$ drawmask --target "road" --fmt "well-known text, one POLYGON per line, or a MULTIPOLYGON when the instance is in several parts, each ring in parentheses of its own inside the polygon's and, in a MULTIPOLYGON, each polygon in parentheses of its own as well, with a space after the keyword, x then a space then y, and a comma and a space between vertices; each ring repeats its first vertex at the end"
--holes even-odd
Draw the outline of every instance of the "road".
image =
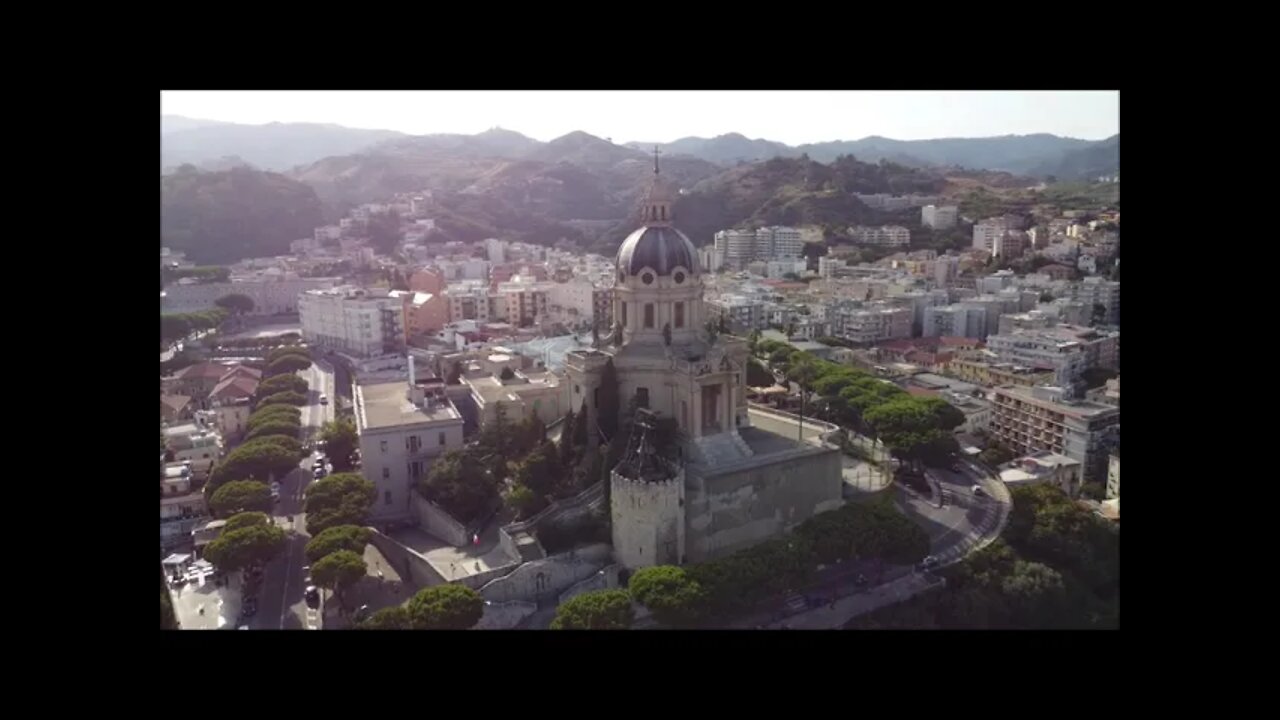
MULTIPOLYGON (((313 455, 301 460, 298 468, 281 480, 280 499, 273 511, 273 522, 285 529, 288 538, 285 552, 267 566, 259 597, 258 612, 249 625, 251 629, 320 629, 319 613, 307 607, 304 598, 307 576, 304 549, 309 537, 304 531, 303 493, 313 478, 312 471, 313 455)), ((320 361, 300 373, 311 387, 307 404, 300 409, 304 435, 314 436, 323 424, 333 418, 333 403, 323 405, 318 401, 322 393, 332 399, 334 386, 332 367, 320 361)))
POLYGON ((974 485, 985 487, 996 480, 986 477, 963 463, 958 471, 947 469, 931 469, 928 474, 937 479, 942 493, 942 507, 937 507, 936 503, 909 494, 900 487, 895 486, 896 501, 909 517, 929 533, 931 544, 931 554, 944 564, 967 553, 971 547, 985 535, 994 530, 999 520, 999 503, 991 497, 991 490, 985 490, 978 494, 971 492, 974 485))

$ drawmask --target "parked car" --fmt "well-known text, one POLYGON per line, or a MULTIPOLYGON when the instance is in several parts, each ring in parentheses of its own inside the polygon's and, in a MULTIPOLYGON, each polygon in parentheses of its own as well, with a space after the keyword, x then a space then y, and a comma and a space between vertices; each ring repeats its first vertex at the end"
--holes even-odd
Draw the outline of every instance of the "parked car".
POLYGON ((980 497, 986 495, 980 485, 975 484, 971 487, 971 491, 974 496, 980 497))
POLYGON ((320 479, 326 476, 326 469, 322 466, 320 467, 315 467, 313 470, 313 477, 316 479, 320 479))
POLYGON ((308 607, 315 609, 319 608, 320 596, 318 588, 314 586, 307 586, 305 593, 305 601, 308 607))
POLYGON ((934 556, 930 555, 925 558, 921 563, 920 567, 923 569, 930 569, 934 567, 938 564, 938 559, 934 556))
POLYGON ((329 401, 326 394, 321 394, 319 398, 319 402, 323 405, 328 405, 329 401))
POLYGON ((326 464, 326 460, 323 455, 314 460, 313 465, 312 464, 313 469, 323 469, 326 464))

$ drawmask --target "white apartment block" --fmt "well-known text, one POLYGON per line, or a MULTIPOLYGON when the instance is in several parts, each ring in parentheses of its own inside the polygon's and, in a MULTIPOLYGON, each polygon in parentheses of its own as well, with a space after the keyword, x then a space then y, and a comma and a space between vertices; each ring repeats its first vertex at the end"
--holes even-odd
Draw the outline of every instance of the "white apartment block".
POLYGON ((957 224, 958 206, 938 206, 930 204, 923 207, 921 213, 921 224, 936 230, 953 228, 957 224))
POLYGON ((376 496, 371 511, 371 520, 378 523, 412 518, 411 495, 416 484, 427 475, 434 461, 446 452, 463 448, 463 417, 446 394, 441 381, 416 383, 411 361, 410 382, 400 381, 356 386, 354 392, 355 414, 360 441, 362 474, 376 486, 376 496))
POLYGON ((757 260, 767 261, 801 257, 803 253, 802 231, 796 228, 778 226, 761 228, 755 231, 737 230, 723 230, 715 234, 714 250, 720 253, 726 266, 736 270, 741 269, 751 262, 757 260))
POLYGON ((699 249, 699 258, 703 271, 709 273, 715 273, 720 271, 725 265, 725 260, 724 251, 713 244, 699 249))
POLYGON ((1033 330, 1015 330, 1011 333, 991 335, 987 340, 987 349, 996 354, 1000 361, 1055 371, 1055 384, 1071 389, 1079 380, 1084 371, 1094 367, 1118 369, 1119 332, 1101 332, 1091 328, 1069 325, 1057 325, 1049 328, 1033 330))
POLYGON ((1091 316, 1094 304, 1102 304, 1106 309, 1104 324, 1111 325, 1118 325, 1120 318, 1120 283, 1116 281, 1109 281, 1099 277, 1090 277, 1070 286, 1069 297, 1086 305, 1091 316))
POLYGON ((1007 386, 995 388, 991 395, 993 410, 989 432, 1020 455, 1047 451, 1065 456, 1082 464, 1083 481, 1101 480, 1106 471, 1106 458, 1118 431, 1120 412, 1118 408, 1085 401, 1066 401, 1060 388, 1007 386))
POLYGON ((476 258, 450 259, 445 258, 436 260, 434 264, 444 275, 446 281, 469 280, 488 280, 491 266, 488 260, 476 258))
POLYGON ((485 243, 488 259, 492 264, 500 264, 505 262, 506 252, 506 245, 502 240, 494 238, 485 239, 485 243))
POLYGON ((548 294, 557 283, 543 282, 512 281, 498 284, 497 293, 505 299, 506 315, 505 321, 516 327, 528 327, 540 322, 548 313, 548 294))
POLYGON ((734 332, 744 332, 753 329, 765 329, 768 325, 768 317, 763 303, 744 296, 723 295, 717 298, 705 300, 705 309, 709 318, 718 321, 723 317, 727 326, 734 332))
POLYGON ((922 336, 927 337, 964 337, 980 339, 986 336, 987 330, 986 320, 987 314, 985 307, 958 303, 942 306, 926 307, 923 312, 922 336))
POLYGON ((835 324, 839 336, 852 342, 867 344, 882 341, 910 338, 912 334, 913 311, 909 308, 901 307, 883 307, 877 308, 848 310, 837 313, 835 324))
POLYGON ((552 321, 559 322, 569 326, 594 322, 596 311, 595 295, 597 287, 590 281, 580 277, 574 277, 566 282, 552 284, 547 292, 547 310, 552 321))
POLYGON ((507 322, 507 309, 506 296, 498 294, 491 294, 482 282, 449 283, 446 292, 450 307, 449 319, 451 323, 466 320, 473 320, 481 323, 492 322, 507 322))
POLYGON ((1017 278, 1012 270, 1001 270, 990 275, 978 278, 975 285, 976 289, 979 293, 996 293, 1012 285, 1017 278))
POLYGON ((348 286, 334 289, 309 291, 299 296, 298 305, 304 339, 309 343, 357 357, 367 357, 400 351, 406 345, 404 299, 390 295, 390 291, 383 289, 364 290, 348 286))
POLYGON ((228 282, 202 283, 180 281, 166 287, 162 295, 162 313, 187 313, 214 309, 218 299, 231 294, 242 294, 254 300, 253 315, 291 314, 298 311, 299 294, 314 289, 333 288, 338 281, 334 278, 303 278, 277 270, 267 270, 253 277, 235 278, 228 282))
POLYGON ((872 226, 854 226, 849 228, 850 235, 856 243, 863 244, 885 246, 905 246, 910 244, 910 232, 907 227, 887 225, 878 227, 872 226))

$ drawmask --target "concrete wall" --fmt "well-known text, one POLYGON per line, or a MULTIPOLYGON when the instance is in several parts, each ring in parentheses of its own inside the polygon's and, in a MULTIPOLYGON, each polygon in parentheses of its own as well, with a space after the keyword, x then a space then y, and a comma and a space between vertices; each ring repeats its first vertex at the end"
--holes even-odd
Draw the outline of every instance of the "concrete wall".
POLYGON ((557 604, 562 604, 573 597, 586 592, 618 588, 621 584, 620 575, 624 568, 621 564, 613 564, 604 567, 596 573, 573 585, 559 596, 557 604))
POLYGON ((615 472, 611 474, 611 531, 615 555, 619 563, 631 569, 660 564, 680 564, 685 553, 684 490, 684 474, 682 470, 676 477, 664 482, 649 482, 629 479, 615 472))
POLYGON ((412 493, 411 503, 414 515, 420 528, 435 537, 456 547, 463 547, 469 545, 471 541, 470 535, 465 527, 445 511, 416 493, 412 493))
POLYGON ((566 589, 600 571, 605 565, 610 563, 611 549, 609 545, 600 543, 544 559, 525 563, 509 574, 488 583, 479 590, 485 600, 496 603, 520 600, 530 602, 554 598, 566 589))
POLYGON ((763 459, 760 463, 722 474, 703 477, 690 474, 686 489, 686 562, 693 563, 722 557, 789 531, 809 517, 843 505, 840 453, 834 450, 815 450, 808 452, 763 459))
POLYGON ((482 630, 499 630, 516 628, 523 620, 537 610, 537 604, 521 601, 485 604, 484 613, 481 619, 473 629, 482 630))
POLYGON ((410 580, 415 589, 444 584, 447 582, 430 564, 425 557, 408 548, 374 528, 369 528, 371 532, 371 542, 403 578, 410 580))

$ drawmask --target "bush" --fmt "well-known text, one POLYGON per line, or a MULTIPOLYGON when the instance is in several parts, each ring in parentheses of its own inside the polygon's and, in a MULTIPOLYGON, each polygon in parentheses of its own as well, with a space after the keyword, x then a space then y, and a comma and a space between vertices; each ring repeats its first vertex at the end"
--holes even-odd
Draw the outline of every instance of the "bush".
POLYGON ((580 546, 602 542, 606 543, 611 542, 610 527, 602 515, 591 513, 591 514, 570 519, 543 523, 536 529, 536 537, 548 555, 560 553, 580 546))
POLYGON ((659 623, 671 627, 691 627, 696 625, 705 609, 706 595, 701 585, 689 577, 684 569, 673 566, 652 566, 640 569, 631 578, 627 588, 634 599, 647 607, 659 623))
POLYGON ((470 588, 455 584, 447 584, 428 587, 418 592, 408 603, 407 610, 415 629, 432 630, 464 630, 472 628, 483 616, 484 602, 480 595, 470 588))
POLYGON ((629 595, 626 591, 614 589, 583 593, 575 596, 558 606, 555 617, 550 626, 552 630, 621 630, 629 628, 634 620, 634 613, 629 595))

